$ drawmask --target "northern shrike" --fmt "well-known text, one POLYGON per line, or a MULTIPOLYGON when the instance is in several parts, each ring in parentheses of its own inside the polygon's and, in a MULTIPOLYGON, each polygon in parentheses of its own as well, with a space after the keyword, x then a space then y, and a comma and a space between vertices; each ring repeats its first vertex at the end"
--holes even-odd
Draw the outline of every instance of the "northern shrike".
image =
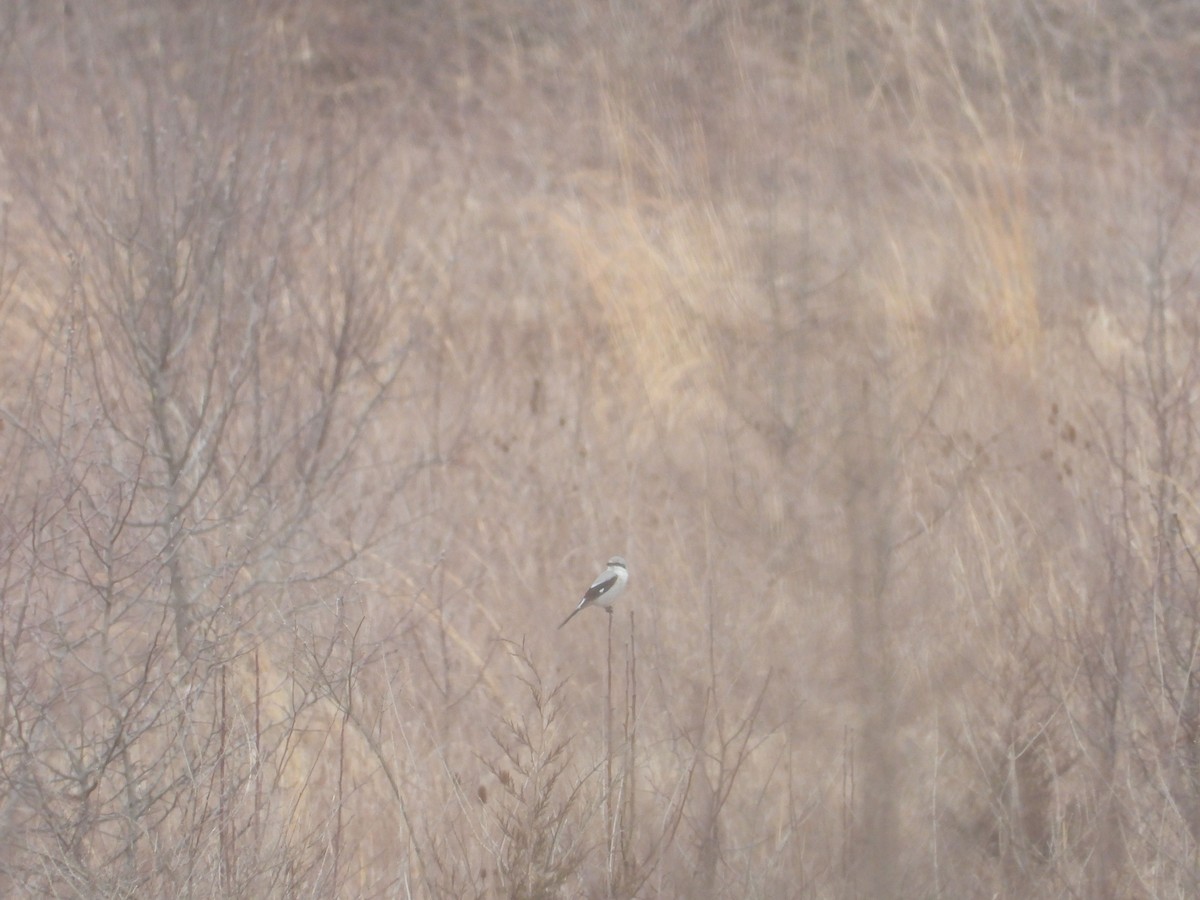
POLYGON ((629 577, 627 566, 623 557, 613 556, 608 561, 605 569, 592 583, 575 609, 560 625, 560 629, 577 614, 588 606, 596 605, 602 607, 611 615, 613 603, 626 587, 629 577))

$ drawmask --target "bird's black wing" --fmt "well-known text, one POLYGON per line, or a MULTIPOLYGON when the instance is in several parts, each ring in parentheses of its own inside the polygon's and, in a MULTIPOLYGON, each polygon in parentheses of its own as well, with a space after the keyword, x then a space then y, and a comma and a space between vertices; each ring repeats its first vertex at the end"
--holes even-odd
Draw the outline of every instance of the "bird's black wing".
POLYGON ((593 602, 606 593, 616 584, 618 579, 616 574, 606 579, 594 582, 589 588, 584 597, 584 602, 593 602))

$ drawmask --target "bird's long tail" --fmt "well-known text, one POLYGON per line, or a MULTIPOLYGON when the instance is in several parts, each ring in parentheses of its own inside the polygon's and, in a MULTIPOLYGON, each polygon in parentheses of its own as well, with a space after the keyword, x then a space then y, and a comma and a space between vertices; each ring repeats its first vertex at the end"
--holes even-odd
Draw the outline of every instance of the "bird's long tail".
POLYGON ((574 609, 558 627, 560 629, 565 626, 568 622, 584 608, 586 604, 582 603, 574 609))

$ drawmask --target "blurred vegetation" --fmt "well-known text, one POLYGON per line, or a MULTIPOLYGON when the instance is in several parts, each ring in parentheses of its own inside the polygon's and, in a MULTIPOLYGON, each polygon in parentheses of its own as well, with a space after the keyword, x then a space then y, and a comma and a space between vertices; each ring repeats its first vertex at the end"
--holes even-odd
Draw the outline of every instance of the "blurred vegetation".
POLYGON ((1193 168, 1200 108, 1200 6, 1141 0, 922 3, 915 0, 584 2, 13 2, 0 18, 0 894, 95 897, 1193 897, 1200 893, 1200 422, 1200 310, 1194 278, 1200 226, 1193 168), (633 580, 612 618, 590 612, 554 630, 605 558, 626 555, 633 580))

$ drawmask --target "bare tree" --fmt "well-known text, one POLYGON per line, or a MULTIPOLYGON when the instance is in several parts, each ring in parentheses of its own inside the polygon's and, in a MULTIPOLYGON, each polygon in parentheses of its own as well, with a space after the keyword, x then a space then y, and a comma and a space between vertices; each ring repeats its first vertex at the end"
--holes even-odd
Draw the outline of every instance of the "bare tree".
POLYGON ((300 99, 269 82, 251 52, 266 36, 252 14, 158 13, 146 7, 115 23, 85 13, 54 23, 43 36, 72 51, 57 83, 27 85, 39 120, 12 137, 23 202, 51 253, 28 264, 38 298, 29 313, 40 332, 25 397, 5 411, 7 453, 20 477, 5 506, 2 761, 9 819, 22 827, 0 857, 2 875, 32 891, 167 895, 187 883, 229 896, 319 884, 336 894, 337 868, 323 865, 331 844, 317 831, 279 828, 261 784, 279 780, 298 719, 341 663, 333 647, 347 632, 319 624, 344 617, 349 568, 378 535, 396 489, 392 459, 363 472, 362 435, 393 391, 406 355, 401 316, 408 314, 391 223, 362 202, 374 189, 366 144, 356 143, 353 113, 332 113, 319 127, 324 139, 296 133, 300 99), (276 673, 297 641, 328 668, 279 715, 264 714, 266 655, 276 673))

